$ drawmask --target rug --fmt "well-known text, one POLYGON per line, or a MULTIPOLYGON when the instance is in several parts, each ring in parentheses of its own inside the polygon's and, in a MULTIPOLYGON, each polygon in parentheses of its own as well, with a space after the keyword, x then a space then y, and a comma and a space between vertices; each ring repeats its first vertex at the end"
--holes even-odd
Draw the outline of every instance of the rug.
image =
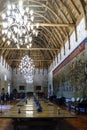
POLYGON ((5 112, 13 107, 13 105, 0 105, 0 112, 5 112))

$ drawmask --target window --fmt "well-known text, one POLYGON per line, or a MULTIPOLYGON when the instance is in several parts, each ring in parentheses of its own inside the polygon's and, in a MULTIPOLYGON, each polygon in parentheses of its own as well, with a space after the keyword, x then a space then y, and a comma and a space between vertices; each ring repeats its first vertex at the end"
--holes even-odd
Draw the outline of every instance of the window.
POLYGON ((7 75, 4 75, 4 80, 7 81, 7 75))

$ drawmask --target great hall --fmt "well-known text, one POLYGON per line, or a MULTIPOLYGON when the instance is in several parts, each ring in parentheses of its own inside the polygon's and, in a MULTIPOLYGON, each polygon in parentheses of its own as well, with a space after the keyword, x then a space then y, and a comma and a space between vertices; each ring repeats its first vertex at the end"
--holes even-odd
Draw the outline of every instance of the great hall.
POLYGON ((42 130, 46 129, 53 130, 87 130, 87 0, 14 0, 0 0, 0 130, 42 130))

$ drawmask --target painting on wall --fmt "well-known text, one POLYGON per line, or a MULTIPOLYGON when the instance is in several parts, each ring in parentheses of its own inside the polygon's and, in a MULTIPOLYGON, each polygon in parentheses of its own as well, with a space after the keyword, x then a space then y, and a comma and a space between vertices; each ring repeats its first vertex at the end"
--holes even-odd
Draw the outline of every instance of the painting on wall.
POLYGON ((41 86, 39 85, 37 86, 35 86, 36 91, 40 91, 41 90, 41 86))
POLYGON ((25 90, 25 86, 19 86, 19 90, 25 90))

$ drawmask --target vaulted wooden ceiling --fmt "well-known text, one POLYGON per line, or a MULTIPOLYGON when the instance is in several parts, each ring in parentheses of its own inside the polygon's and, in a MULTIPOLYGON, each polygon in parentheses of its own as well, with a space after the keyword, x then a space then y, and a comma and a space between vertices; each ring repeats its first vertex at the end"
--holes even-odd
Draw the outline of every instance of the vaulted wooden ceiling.
MULTIPOLYGON (((83 16, 85 19, 85 24, 86 22, 86 18, 87 0, 23 0, 23 4, 28 5, 30 9, 32 9, 34 10, 34 14, 35 20, 34 18, 34 23, 39 23, 40 27, 39 28, 39 32, 38 37, 34 37, 33 40, 33 44, 32 48, 28 49, 24 46, 23 47, 19 49, 12 43, 9 45, 8 46, 7 42, 3 42, 2 37, 1 28, 0 31, 0 55, 4 55, 3 56, 11 67, 18 67, 19 64, 21 59, 24 55, 28 53, 30 57, 34 60, 34 65, 35 63, 36 68, 48 68, 54 59, 58 54, 60 52, 61 48, 65 48, 65 43, 68 39, 69 46, 70 48, 70 41, 69 39, 72 32, 75 31, 76 33, 76 27, 82 18, 83 16)), ((10 3, 14 3, 14 0, 0 0, 0 16, 6 9, 8 4, 10 3)), ((0 17, 0 26, 2 29, 2 20, 0 17)), ((15 2, 18 2, 18 0, 15 0, 15 2)), ((76 37, 77 40, 77 35, 75 35, 76 37)))

